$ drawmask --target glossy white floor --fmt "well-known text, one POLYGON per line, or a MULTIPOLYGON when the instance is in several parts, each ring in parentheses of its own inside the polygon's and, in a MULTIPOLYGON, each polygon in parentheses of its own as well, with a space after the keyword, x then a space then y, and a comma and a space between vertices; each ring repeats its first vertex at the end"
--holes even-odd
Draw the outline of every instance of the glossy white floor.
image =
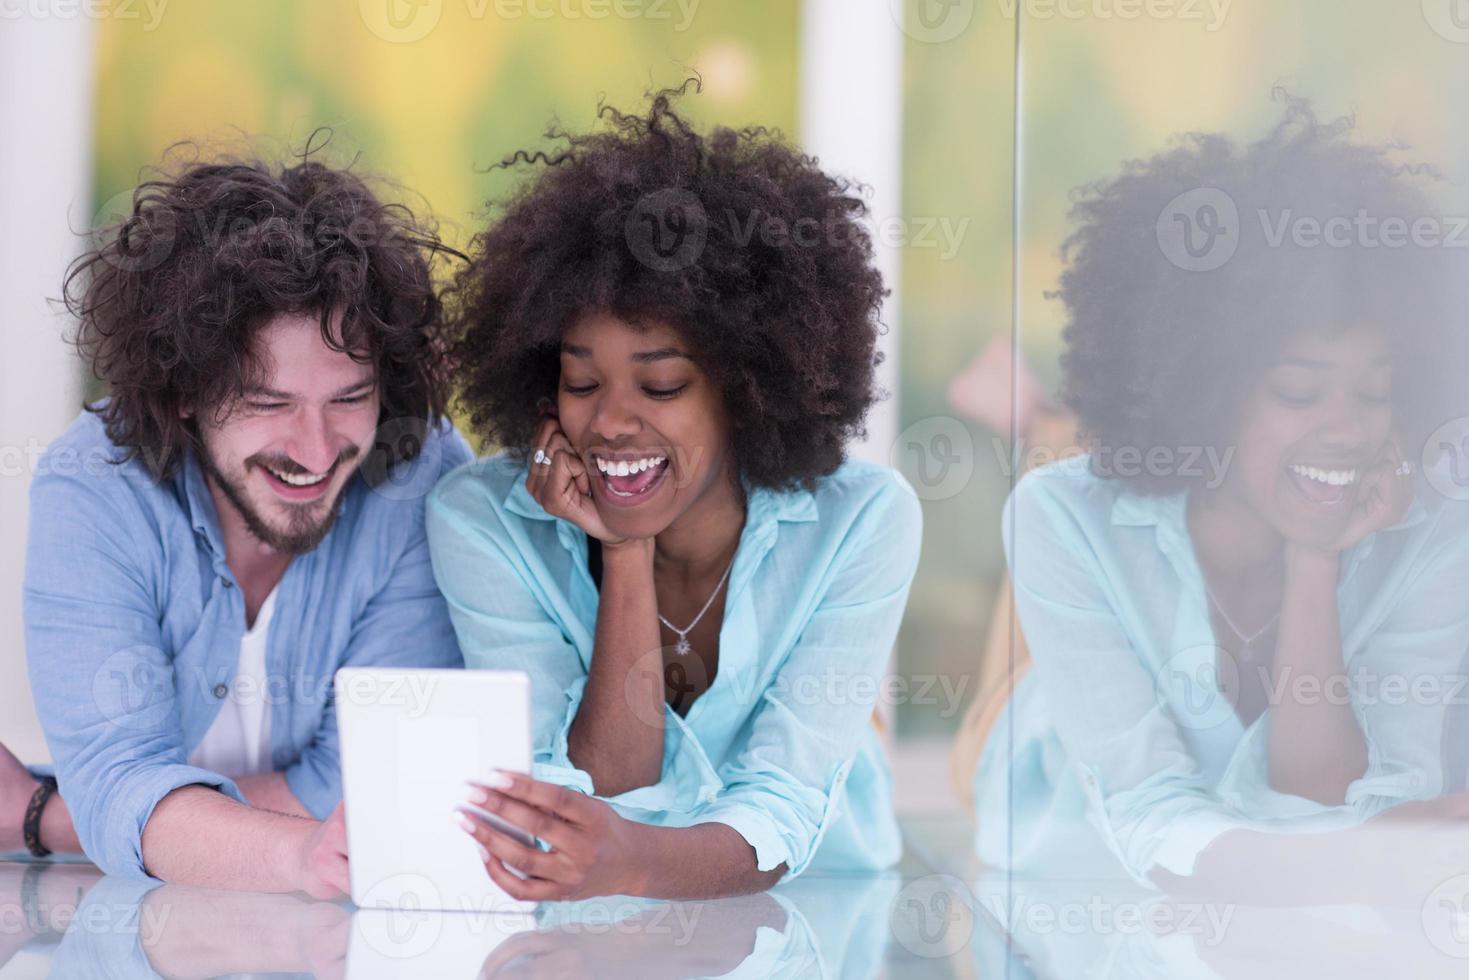
POLYGON ((822 977, 1087 978, 1459 977, 1469 959, 1469 860, 1458 830, 1400 825, 1359 831, 1350 842, 1355 859, 1316 866, 1244 863, 1215 893, 1163 895, 1086 861, 1059 861, 1054 873, 980 873, 967 853, 968 827, 953 818, 911 816, 904 821, 911 851, 896 874, 864 878, 804 877, 766 894, 711 902, 668 903, 616 898, 544 906, 526 916, 367 910, 287 896, 204 892, 103 877, 91 865, 0 863, 0 980, 35 977, 279 975, 356 978, 521 976, 596 977, 822 977))

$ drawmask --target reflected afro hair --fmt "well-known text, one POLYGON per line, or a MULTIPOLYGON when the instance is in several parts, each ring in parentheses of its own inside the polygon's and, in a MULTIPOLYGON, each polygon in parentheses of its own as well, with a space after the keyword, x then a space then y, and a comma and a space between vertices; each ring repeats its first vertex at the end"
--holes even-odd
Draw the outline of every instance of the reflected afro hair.
MULTIPOLYGON (((1398 232, 1434 214, 1417 178, 1437 178, 1429 168, 1394 164, 1391 147, 1351 142, 1352 119, 1319 122, 1307 101, 1276 91, 1287 107, 1283 118, 1264 138, 1241 150, 1222 135, 1193 133, 1154 158, 1126 163, 1120 176, 1080 188, 1070 215, 1078 226, 1061 247, 1065 267, 1057 293, 1066 308, 1063 396, 1094 451, 1134 447, 1137 459, 1153 447, 1223 449, 1233 437, 1244 400, 1286 341, 1304 331, 1363 324, 1383 328, 1394 354, 1394 420, 1410 459, 1426 434, 1453 414, 1445 395, 1452 339, 1454 274, 1444 247, 1373 247, 1371 235, 1386 240, 1388 218, 1401 222, 1398 232), (1180 195, 1192 194, 1194 203, 1230 204, 1237 213, 1238 240, 1232 256, 1216 268, 1191 271, 1185 257, 1168 253, 1165 223, 1180 195), (1352 231, 1347 247, 1296 242, 1281 222, 1354 217, 1363 211, 1378 224, 1375 231, 1352 231)), ((1140 492, 1174 493, 1197 482, 1195 476, 1140 472, 1118 477, 1140 492)), ((1208 218, 1191 206, 1182 221, 1208 218)), ((1234 219, 1216 206, 1220 222, 1234 219)))
POLYGON ((809 487, 841 465, 847 441, 862 433, 865 414, 880 394, 874 385, 880 310, 885 292, 862 220, 867 208, 850 183, 823 173, 815 161, 766 128, 718 129, 702 136, 674 111, 673 101, 698 83, 694 78, 678 89, 655 93, 645 115, 629 115, 602 104, 597 117, 608 125, 587 134, 572 134, 553 127, 546 135, 560 144, 554 152, 517 152, 498 166, 539 165, 543 169, 503 206, 503 213, 472 241, 471 264, 462 270, 448 294, 455 334, 453 356, 463 381, 462 400, 478 433, 523 457, 539 422, 538 399, 556 397, 562 333, 588 315, 606 313, 632 324, 667 323, 680 331, 723 398, 737 470, 752 485, 774 488, 809 487))

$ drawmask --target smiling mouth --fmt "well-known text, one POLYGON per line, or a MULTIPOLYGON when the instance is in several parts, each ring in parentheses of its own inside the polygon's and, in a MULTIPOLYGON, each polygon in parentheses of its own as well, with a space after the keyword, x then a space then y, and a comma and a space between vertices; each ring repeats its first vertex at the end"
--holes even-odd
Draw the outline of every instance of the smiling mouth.
POLYGON ((317 499, 326 490, 338 464, 334 462, 328 470, 322 473, 300 472, 288 472, 264 463, 258 464, 275 493, 279 496, 291 501, 309 501, 317 499))
POLYGON ((1355 468, 1345 469, 1330 469, 1291 463, 1287 468, 1291 475, 1291 483, 1302 497, 1312 505, 1327 506, 1338 505, 1345 501, 1359 480, 1361 471, 1355 468))
POLYGON ((601 476, 602 483, 608 494, 618 502, 633 502, 650 494, 660 485, 669 468, 667 455, 657 454, 638 458, 609 459, 594 455, 594 462, 601 476))

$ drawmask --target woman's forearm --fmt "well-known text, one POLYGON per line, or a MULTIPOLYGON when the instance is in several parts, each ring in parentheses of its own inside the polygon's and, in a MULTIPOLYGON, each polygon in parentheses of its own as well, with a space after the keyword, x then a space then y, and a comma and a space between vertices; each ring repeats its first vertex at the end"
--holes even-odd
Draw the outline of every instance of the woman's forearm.
POLYGON ((784 863, 768 871, 759 871, 754 849, 735 829, 723 823, 709 822, 687 827, 663 827, 639 825, 641 862, 645 876, 638 891, 642 896, 670 900, 703 900, 764 891, 778 883, 788 868, 784 863))
POLYGON ((1337 557, 1287 548, 1280 625, 1271 682, 1274 695, 1269 724, 1269 778, 1272 788, 1330 805, 1343 804, 1348 786, 1365 772, 1367 760, 1365 739, 1352 708, 1351 690, 1344 663, 1336 596, 1338 566, 1337 557))
POLYGON ((665 699, 651 539, 633 539, 619 546, 603 548, 603 572, 591 666, 581 704, 568 736, 568 753, 574 765, 590 774, 597 795, 610 796, 657 782, 661 778, 664 734, 663 713, 665 699))

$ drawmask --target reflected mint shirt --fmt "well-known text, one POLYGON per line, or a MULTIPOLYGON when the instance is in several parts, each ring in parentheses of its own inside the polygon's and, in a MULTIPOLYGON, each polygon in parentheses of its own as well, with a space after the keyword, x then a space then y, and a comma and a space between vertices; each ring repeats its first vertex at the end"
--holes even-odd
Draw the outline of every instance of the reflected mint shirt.
POLYGON ((1089 834, 1141 882, 1157 867, 1179 875, 1191 874, 1196 857, 1219 833, 1238 828, 1292 832, 1332 829, 1365 820, 1397 802, 1437 796, 1443 785, 1441 747, 1446 710, 1469 697, 1462 664, 1469 639, 1469 508, 1422 485, 1400 522, 1369 536, 1342 556, 1337 598, 1348 688, 1326 689, 1318 696, 1350 697, 1368 746, 1368 770, 1349 787, 1344 806, 1326 806, 1269 788, 1267 742, 1270 707, 1246 727, 1221 689, 1208 601, 1186 524, 1186 494, 1151 496, 1128 492, 1121 482, 1092 474, 1085 455, 1033 469, 1016 486, 1005 506, 1003 531, 1018 619, 1033 659, 986 743, 976 774, 977 847, 982 860, 993 867, 1031 867, 1062 850, 1079 853, 1078 833, 1089 834))
MULTIPOLYGON (((672 827, 715 821, 730 825, 751 844, 761 871, 787 864, 787 879, 807 869, 871 870, 895 864, 902 848, 892 806, 892 776, 872 718, 919 556, 922 512, 914 493, 894 470, 850 459, 809 493, 747 488, 747 517, 728 582, 716 678, 682 718, 666 704, 663 773, 658 783, 604 798, 629 819, 672 827)), ((587 537, 578 526, 547 514, 525 487, 526 469, 502 454, 464 467, 446 477, 429 497, 428 526, 433 563, 468 667, 526 671, 532 680, 534 777, 594 794, 592 780, 567 757, 567 737, 581 702, 593 651, 598 594, 587 566, 587 537)))
MULTIPOLYGON (((216 717, 237 673, 246 613, 241 592, 227 563, 216 510, 197 457, 190 451, 171 479, 157 481, 138 459, 118 464, 123 452, 108 439, 101 418, 86 412, 47 448, 30 491, 30 523, 23 596, 27 663, 36 709, 54 761, 58 783, 87 856, 109 874, 144 878, 141 834, 158 801, 179 787, 202 783, 244 802, 233 779, 186 763, 216 717)), ((462 437, 446 422, 429 432, 420 454, 389 471, 373 489, 358 474, 344 488, 338 520, 315 549, 292 559, 276 589, 274 613, 268 626, 265 696, 271 701, 271 770, 282 772, 294 796, 314 817, 325 818, 342 797, 332 680, 338 666, 452 667, 462 663, 443 601, 433 580, 423 519, 425 495, 441 475, 473 457, 462 437)))

